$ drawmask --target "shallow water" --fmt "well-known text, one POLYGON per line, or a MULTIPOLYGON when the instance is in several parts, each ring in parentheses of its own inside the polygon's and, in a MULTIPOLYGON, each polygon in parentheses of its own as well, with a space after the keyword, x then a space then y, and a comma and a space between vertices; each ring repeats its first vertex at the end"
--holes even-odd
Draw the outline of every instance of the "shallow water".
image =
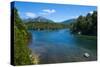
POLYGON ((96 37, 92 36, 80 36, 71 34, 69 29, 62 29, 58 30, 51 31, 45 30, 40 31, 32 30, 28 30, 31 32, 32 36, 32 41, 30 43, 29 48, 32 49, 33 53, 37 54, 38 55, 39 55, 40 60, 40 64, 49 63, 58 63, 67 62, 82 61, 92 61, 97 59, 97 41, 96 37), (84 57, 84 53, 89 53, 90 56, 88 58, 84 57))

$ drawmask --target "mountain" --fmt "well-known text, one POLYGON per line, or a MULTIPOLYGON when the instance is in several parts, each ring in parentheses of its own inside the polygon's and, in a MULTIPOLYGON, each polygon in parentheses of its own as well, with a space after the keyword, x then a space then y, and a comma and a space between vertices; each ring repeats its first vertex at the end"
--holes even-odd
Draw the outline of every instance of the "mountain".
POLYGON ((61 23, 65 24, 69 24, 72 23, 76 21, 76 19, 68 19, 70 20, 66 20, 61 23))
POLYGON ((34 18, 29 18, 22 21, 26 22, 46 22, 53 23, 55 21, 53 21, 41 16, 34 18))

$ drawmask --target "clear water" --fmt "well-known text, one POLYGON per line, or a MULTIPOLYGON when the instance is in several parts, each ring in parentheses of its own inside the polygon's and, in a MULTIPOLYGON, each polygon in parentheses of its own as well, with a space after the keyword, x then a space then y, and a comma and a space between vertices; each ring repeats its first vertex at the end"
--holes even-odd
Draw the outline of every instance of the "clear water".
POLYGON ((80 36, 71 34, 69 29, 61 29, 59 30, 50 31, 46 30, 39 31, 33 30, 28 30, 31 32, 32 36, 32 41, 30 43, 29 48, 34 52, 32 53, 37 53, 35 54, 39 55, 40 61, 39 63, 41 64, 48 63, 57 63, 68 62, 83 61, 92 61, 97 59, 97 41, 96 37, 92 36, 80 36), (84 57, 84 53, 88 53, 90 56, 88 58, 84 57))

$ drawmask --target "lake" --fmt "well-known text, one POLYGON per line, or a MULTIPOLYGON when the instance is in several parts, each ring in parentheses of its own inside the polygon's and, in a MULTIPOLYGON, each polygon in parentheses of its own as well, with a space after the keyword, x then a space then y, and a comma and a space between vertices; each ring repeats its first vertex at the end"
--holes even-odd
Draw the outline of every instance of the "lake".
POLYGON ((94 36, 87 36, 77 35, 71 34, 69 29, 61 29, 59 30, 55 30, 51 31, 45 30, 38 31, 34 30, 28 30, 31 32, 32 36, 32 41, 30 43, 29 47, 32 51, 34 53, 38 55, 40 59, 40 63, 39 61, 40 64, 53 63, 57 63, 70 62, 85 61, 92 61, 97 60, 97 38, 94 36), (87 59, 87 57, 84 57, 84 53, 88 53, 90 55, 87 59))

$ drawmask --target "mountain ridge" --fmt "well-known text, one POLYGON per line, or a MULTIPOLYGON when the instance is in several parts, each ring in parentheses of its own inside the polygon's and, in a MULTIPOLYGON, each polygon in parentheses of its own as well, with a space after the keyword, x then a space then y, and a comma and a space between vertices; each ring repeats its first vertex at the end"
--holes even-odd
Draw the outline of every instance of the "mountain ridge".
POLYGON ((35 18, 30 18, 22 20, 25 22, 47 22, 51 23, 55 22, 51 20, 41 16, 39 16, 35 18))
POLYGON ((69 19, 62 22, 64 24, 69 24, 75 22, 77 20, 74 18, 70 19, 69 19))
MULTIPOLYGON (((25 19, 23 20, 25 23, 30 22, 44 22, 53 23, 57 23, 57 22, 54 21, 41 16, 37 16, 39 17, 25 19)), ((75 22, 76 20, 77 19, 73 18, 71 19, 70 19, 60 22, 59 23, 65 24, 69 24, 75 22)))

